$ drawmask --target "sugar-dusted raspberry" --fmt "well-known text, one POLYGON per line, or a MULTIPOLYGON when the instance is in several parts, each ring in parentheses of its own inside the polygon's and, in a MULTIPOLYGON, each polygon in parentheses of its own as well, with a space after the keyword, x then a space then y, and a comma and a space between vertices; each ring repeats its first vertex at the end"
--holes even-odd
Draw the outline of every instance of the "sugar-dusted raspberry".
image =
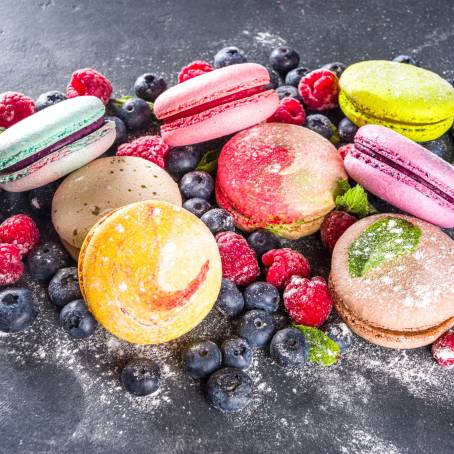
POLYGON ((349 143, 338 148, 338 152, 339 152, 343 160, 344 160, 348 153, 355 150, 355 146, 353 143, 349 143))
POLYGON ((322 224, 320 232, 321 232, 321 239, 323 244, 328 250, 332 251, 336 243, 340 237, 347 229, 349 227, 357 221, 355 217, 345 212, 341 211, 333 211, 327 215, 322 224))
POLYGON ((432 353, 434 358, 441 367, 448 369, 454 368, 454 329, 449 331, 445 332, 442 336, 438 338, 432 346, 432 353))
POLYGON ((242 236, 231 231, 217 233, 216 238, 221 258, 223 273, 223 277, 233 282, 237 285, 247 285, 253 282, 258 278, 260 271, 255 252, 249 245, 246 240, 242 236))
POLYGON ((40 236, 38 228, 32 218, 23 214, 19 214, 7 218, 0 226, 0 242, 12 244, 16 246, 22 256, 26 254, 39 243, 40 236))
POLYGON ((112 94, 112 87, 111 83, 104 75, 93 69, 89 68, 85 68, 74 71, 67 87, 67 98, 73 98, 79 96, 83 96, 90 95, 98 97, 105 104, 107 104, 112 94))
POLYGON ((333 301, 326 281, 321 277, 316 277, 309 279, 298 276, 292 276, 284 291, 283 298, 285 307, 292 320, 296 323, 315 327, 319 327, 325 322, 329 315, 333 306, 333 301))
POLYGON ((286 97, 281 100, 279 106, 272 116, 266 120, 269 122, 286 123, 298 125, 303 125, 305 121, 306 116, 304 108, 300 102, 294 98, 286 97))
POLYGON ((142 136, 129 143, 122 144, 117 151, 117 156, 133 156, 142 158, 154 163, 162 168, 165 168, 165 159, 170 149, 170 148, 163 140, 160 136, 157 135, 153 136, 142 136))
POLYGON ((205 61, 198 60, 192 62, 188 65, 182 68, 178 76, 178 82, 180 83, 193 78, 209 72, 213 71, 213 68, 211 64, 205 61))
POLYGON ((266 280, 282 291, 292 275, 297 275, 303 277, 309 277, 311 272, 309 262, 301 253, 289 248, 282 248, 280 249, 273 249, 265 253, 262 257, 262 262, 267 268, 266 280))
POLYGON ((0 94, 0 128, 7 128, 34 113, 36 109, 34 101, 32 99, 21 93, 8 91, 0 94))
POLYGON ((20 279, 22 275, 24 270, 24 266, 21 260, 20 251, 16 246, 12 244, 0 243, 0 285, 8 285, 12 284, 16 282, 20 279))
POLYGON ((298 89, 305 105, 310 108, 316 110, 323 110, 335 108, 338 104, 338 98, 339 88, 337 76, 331 71, 324 69, 319 69, 309 73, 301 79, 298 89))

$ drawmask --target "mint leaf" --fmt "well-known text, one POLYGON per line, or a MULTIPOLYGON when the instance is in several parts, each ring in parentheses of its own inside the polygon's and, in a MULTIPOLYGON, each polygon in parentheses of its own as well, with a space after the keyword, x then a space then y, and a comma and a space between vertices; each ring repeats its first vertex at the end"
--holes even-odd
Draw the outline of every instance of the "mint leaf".
POLYGON ((335 200, 338 196, 341 196, 345 194, 351 187, 349 183, 348 179, 342 179, 344 180, 340 180, 337 182, 337 186, 334 192, 334 196, 335 200))
POLYGON ((360 218, 368 216, 368 215, 377 213, 377 210, 369 203, 367 195, 365 191, 361 186, 357 184, 356 186, 347 190, 344 194, 336 196, 335 201, 336 205, 336 209, 347 212, 360 218))
POLYGON ((386 217, 380 219, 369 226, 363 232, 350 246, 348 250, 348 262, 350 275, 356 278, 364 276, 369 270, 395 258, 401 256, 414 252, 418 246, 421 234, 421 229, 416 225, 404 219, 393 217, 386 217))
POLYGON ((325 366, 329 366, 336 363, 340 354, 340 346, 334 341, 327 336, 324 332, 317 328, 301 325, 293 324, 293 326, 301 331, 305 336, 310 348, 309 352, 308 361, 325 366))
POLYGON ((217 150, 210 150, 205 153, 204 154, 198 164, 196 170, 199 170, 204 171, 210 173, 214 171, 216 169, 217 165, 218 156, 219 154, 217 150))

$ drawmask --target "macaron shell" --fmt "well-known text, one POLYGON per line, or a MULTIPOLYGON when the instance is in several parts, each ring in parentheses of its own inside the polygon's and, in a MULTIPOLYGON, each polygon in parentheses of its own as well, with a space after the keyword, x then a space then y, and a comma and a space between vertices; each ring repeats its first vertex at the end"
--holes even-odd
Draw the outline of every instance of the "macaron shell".
POLYGON ((78 262, 80 251, 80 249, 76 248, 64 240, 65 239, 60 238, 60 240, 62 244, 66 250, 76 263, 77 262, 78 262))

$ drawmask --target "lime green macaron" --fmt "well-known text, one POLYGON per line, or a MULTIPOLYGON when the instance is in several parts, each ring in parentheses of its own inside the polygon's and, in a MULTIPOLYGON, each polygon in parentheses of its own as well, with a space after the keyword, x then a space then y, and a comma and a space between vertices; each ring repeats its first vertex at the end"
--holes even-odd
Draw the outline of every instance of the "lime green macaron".
POLYGON ((453 123, 454 113, 454 88, 445 80, 433 72, 409 64, 387 61, 373 60, 360 62, 349 66, 343 73, 340 79, 340 85, 339 104, 345 115, 358 126, 362 126, 366 124, 381 124, 398 132, 417 142, 422 142, 436 139, 448 130, 453 123))

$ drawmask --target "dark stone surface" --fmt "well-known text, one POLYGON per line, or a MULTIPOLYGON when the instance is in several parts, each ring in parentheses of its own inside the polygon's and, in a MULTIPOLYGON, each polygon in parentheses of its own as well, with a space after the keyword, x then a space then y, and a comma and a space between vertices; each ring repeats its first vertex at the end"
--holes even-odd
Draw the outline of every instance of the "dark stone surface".
MULTIPOLYGON (((239 415, 225 416, 206 405, 200 386, 181 374, 179 349, 190 339, 211 338, 222 340, 235 326, 214 311, 198 328, 178 342, 156 347, 134 347, 118 341, 101 330, 91 339, 72 342, 57 325, 56 310, 49 304, 43 287, 25 278, 25 283, 32 288, 40 314, 34 326, 25 333, 0 337, 0 453, 80 452, 233 453, 319 452, 324 453, 453 453, 454 390, 452 374, 435 366, 428 349, 402 352, 375 347, 358 339, 339 364, 327 369, 310 365, 301 372, 286 371, 273 364, 264 352, 257 354, 250 373, 257 389, 252 405, 239 415), (128 396, 119 385, 119 370, 128 357, 148 356, 158 361, 163 369, 163 388, 157 396, 139 399, 128 396)), ((64 90, 73 69, 90 66, 109 76, 117 94, 129 94, 136 77, 145 71, 162 73, 173 84, 180 67, 195 59, 209 59, 224 45, 235 45, 245 50, 250 60, 267 64, 270 49, 286 42, 300 51, 302 65, 313 68, 335 60, 348 64, 362 59, 389 58, 405 52, 420 60, 423 66, 454 78, 453 56, 454 42, 454 4, 451 0, 413 1, 378 0, 365 2, 275 1, 173 1, 114 0, 110 1, 4 0, 0 4, 0 44, 2 51, 0 70, 0 91, 19 90, 36 98, 42 92, 55 89, 64 90)), ((317 273, 326 274, 328 261, 316 238, 309 238, 297 245, 310 257, 317 273)))

